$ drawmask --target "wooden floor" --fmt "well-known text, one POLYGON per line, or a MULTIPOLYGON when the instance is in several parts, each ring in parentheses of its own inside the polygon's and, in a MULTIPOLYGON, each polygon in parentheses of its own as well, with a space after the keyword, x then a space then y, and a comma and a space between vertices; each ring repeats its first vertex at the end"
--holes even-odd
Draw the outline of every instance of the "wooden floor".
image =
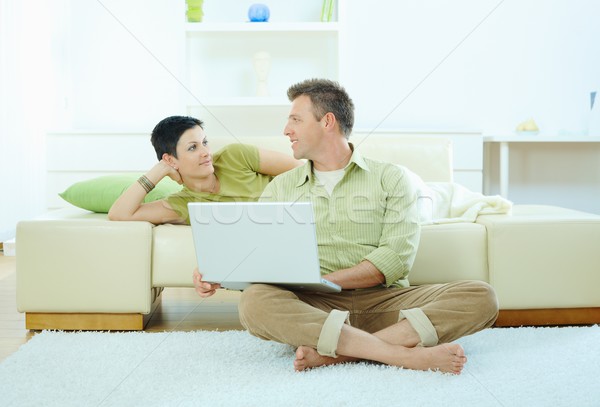
MULTIPOLYGON (((237 310, 238 292, 221 291, 208 299, 203 299, 196 295, 192 288, 168 288, 163 291, 161 303, 146 326, 146 331, 150 332, 204 330, 223 330, 242 329, 239 322, 237 310)), ((16 310, 16 278, 15 257, 5 257, 0 251, 0 361, 4 360, 38 332, 25 330, 25 316, 16 310)))

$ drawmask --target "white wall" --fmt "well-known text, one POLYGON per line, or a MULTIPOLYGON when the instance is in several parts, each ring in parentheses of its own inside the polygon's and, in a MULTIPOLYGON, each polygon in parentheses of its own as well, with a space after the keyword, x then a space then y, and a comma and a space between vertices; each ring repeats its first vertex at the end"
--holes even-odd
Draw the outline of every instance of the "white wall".
MULTIPOLYGON (((585 132, 590 90, 600 88, 600 54, 598 50, 600 2, 589 0, 568 1, 564 0, 471 0, 377 1, 339 0, 345 2, 346 19, 342 34, 340 78, 351 94, 357 106, 357 128, 478 129, 486 133, 511 132, 518 122, 533 116, 543 133, 580 134, 585 132)), ((5 35, 17 35, 27 39, 9 54, 3 46, 0 74, 3 119, 0 146, 4 158, 10 151, 10 158, 2 160, 2 189, 0 231, 13 229, 17 220, 37 216, 43 206, 44 130, 73 129, 112 131, 148 131, 162 117, 183 112, 184 44, 181 27, 185 5, 183 0, 36 0, 25 2, 2 0, 2 45, 11 42, 5 35), (42 123, 43 129, 19 131, 24 116, 43 119, 27 123, 42 123), (19 10, 8 15, 7 9, 15 7, 19 10), (7 127, 6 116, 16 123, 7 127), (19 66, 6 64, 16 58, 19 66)), ((244 11, 253 1, 230 1, 231 6, 244 11)), ((293 10, 303 3, 289 0, 287 7, 293 10)), ((205 0, 208 11, 217 0, 205 0)), ((278 0, 273 11, 282 5, 278 0)))
POLYGON ((151 130, 151 126, 167 115, 181 113, 183 106, 179 81, 183 80, 184 35, 180 25, 184 17, 185 2, 170 0, 32 0, 25 2, 14 0, 0 0, 0 156, 2 195, 0 199, 0 241, 12 236, 18 220, 36 217, 46 209, 46 155, 45 138, 47 131, 61 129, 121 130, 151 130))
POLYGON ((180 113, 181 84, 185 80, 182 60, 185 51, 184 34, 181 29, 185 7, 185 1, 161 0, 71 0, 70 32, 66 39, 70 51, 68 60, 63 62, 65 68, 71 71, 72 88, 66 90, 69 114, 72 118, 71 127, 77 129, 118 130, 151 130, 150 126, 167 115, 180 113))
MULTIPOLYGON (((458 0, 450 2, 443 0, 412 1, 380 0, 372 3, 356 0, 337 0, 345 2, 345 20, 340 63, 341 81, 349 90, 357 106, 357 127, 410 128, 459 128, 480 129, 488 133, 511 132, 520 121, 533 116, 543 132, 578 134, 586 132, 589 92, 600 86, 600 53, 594 39, 600 38, 600 3, 593 0, 570 2, 566 0, 458 0)), ((140 130, 182 106, 180 99, 184 77, 184 43, 180 25, 183 21, 184 1, 164 0, 71 0, 69 43, 70 55, 63 67, 71 72, 72 88, 67 93, 72 127, 105 130, 140 130)), ((250 0, 227 0, 232 16, 243 19, 250 0)), ((225 0, 205 0, 206 21, 211 19, 210 11, 225 0)), ((285 1, 278 0, 272 8, 272 21, 277 20, 277 11, 285 1)), ((299 7, 296 1, 287 1, 289 9, 299 7)))
POLYGON ((45 129, 51 115, 51 104, 50 95, 54 92, 51 70, 48 63, 51 59, 51 40, 56 22, 44 19, 50 9, 48 1, 33 0, 27 4, 19 1, 1 0, 0 5, 0 242, 13 237, 17 221, 34 215, 43 211, 46 206, 43 197, 45 185, 45 129))
POLYGON ((600 55, 598 44, 600 37, 600 2, 589 0, 576 1, 556 0, 469 0, 447 1, 442 0, 408 1, 381 0, 365 7, 365 1, 347 0, 349 48, 344 51, 342 79, 354 96, 361 126, 404 127, 462 127, 482 129, 485 133, 512 132, 518 123, 530 117, 535 119, 543 133, 581 134, 587 131, 587 114, 589 107, 589 91, 600 88, 600 55))

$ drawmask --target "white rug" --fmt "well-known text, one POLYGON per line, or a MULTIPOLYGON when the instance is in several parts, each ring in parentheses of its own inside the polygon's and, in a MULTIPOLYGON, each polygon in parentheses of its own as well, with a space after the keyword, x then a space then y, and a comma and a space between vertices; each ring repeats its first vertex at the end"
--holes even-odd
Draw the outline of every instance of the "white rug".
POLYGON ((245 332, 97 333, 41 332, 0 364, 0 406, 397 406, 600 406, 600 326, 575 328, 542 328, 490 329, 460 340, 469 358, 465 369, 460 376, 430 372, 413 371, 365 363, 331 366, 300 373, 294 372, 292 366, 294 350, 288 346, 256 339, 245 332))

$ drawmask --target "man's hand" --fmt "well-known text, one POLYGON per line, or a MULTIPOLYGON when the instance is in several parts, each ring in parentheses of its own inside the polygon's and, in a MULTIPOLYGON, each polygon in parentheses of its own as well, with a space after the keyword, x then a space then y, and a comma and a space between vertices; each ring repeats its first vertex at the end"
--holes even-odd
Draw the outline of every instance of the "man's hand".
POLYGON ((212 283, 206 282, 202 280, 202 276, 199 272, 198 268, 195 268, 193 274, 193 281, 195 290, 200 297, 206 298, 211 296, 215 293, 217 289, 221 288, 221 285, 217 283, 212 283))

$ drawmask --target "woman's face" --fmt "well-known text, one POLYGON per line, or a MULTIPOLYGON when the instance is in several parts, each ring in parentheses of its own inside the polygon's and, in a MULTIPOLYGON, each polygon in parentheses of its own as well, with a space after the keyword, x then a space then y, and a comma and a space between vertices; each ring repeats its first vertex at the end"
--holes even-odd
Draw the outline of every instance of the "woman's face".
POLYGON ((205 133, 201 127, 196 126, 185 131, 180 138, 176 146, 177 158, 173 160, 177 166, 178 170, 182 177, 197 178, 203 178, 212 174, 214 170, 211 153, 205 133))

